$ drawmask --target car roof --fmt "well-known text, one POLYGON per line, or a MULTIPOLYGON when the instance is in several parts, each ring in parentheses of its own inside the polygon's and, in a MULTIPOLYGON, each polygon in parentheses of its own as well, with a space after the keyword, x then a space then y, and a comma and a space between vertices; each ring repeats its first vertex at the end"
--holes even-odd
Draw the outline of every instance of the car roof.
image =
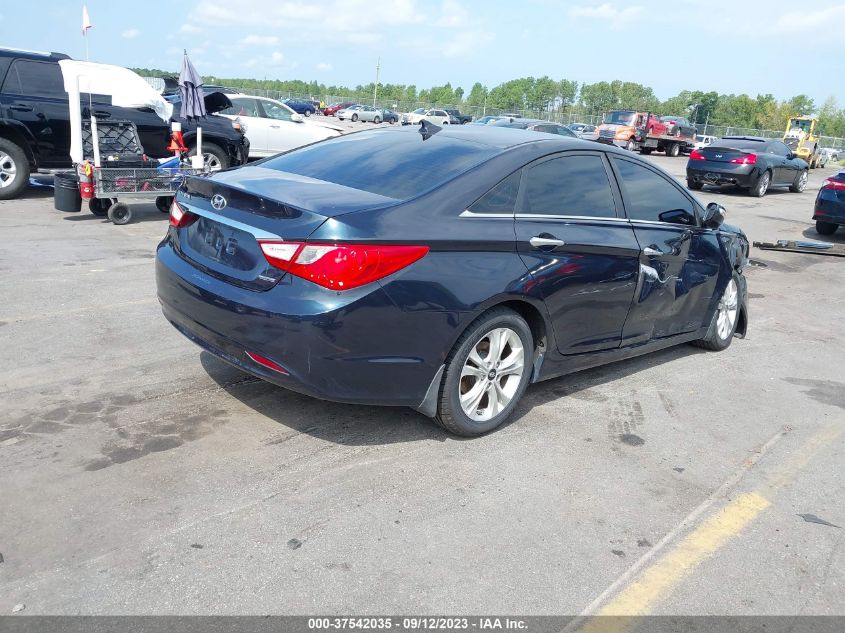
POLYGON ((10 57, 28 59, 42 61, 57 61, 67 59, 72 59, 68 55, 56 52, 44 52, 6 47, 0 47, 0 57, 10 57))
MULTIPOLYGON (((466 126, 444 126, 435 135, 486 145, 502 150, 506 150, 523 144, 540 142, 559 145, 559 148, 551 148, 551 151, 562 151, 568 149, 597 149, 597 143, 577 138, 494 125, 466 126)), ((384 133, 408 134, 418 134, 419 127, 414 126, 397 129, 385 129, 384 133)), ((618 149, 612 146, 601 146, 602 150, 611 151, 618 149)), ((617 150, 622 154, 631 154, 622 150, 617 150)))
POLYGON ((775 140, 779 139, 773 139, 761 137, 751 136, 724 136, 719 140, 741 140, 762 142, 766 142, 775 140))

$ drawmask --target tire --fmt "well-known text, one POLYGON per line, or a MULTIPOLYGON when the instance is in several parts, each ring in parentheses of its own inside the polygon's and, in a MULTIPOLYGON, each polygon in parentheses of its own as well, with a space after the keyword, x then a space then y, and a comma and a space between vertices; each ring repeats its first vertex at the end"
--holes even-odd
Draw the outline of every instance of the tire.
POLYGON ((771 179, 771 174, 769 171, 765 171, 760 177, 755 185, 749 189, 749 195, 760 198, 764 197, 768 189, 771 179))
MULTIPOLYGON (((212 142, 203 141, 203 155, 205 159, 204 164, 209 167, 211 171, 218 171, 230 167, 230 160, 228 155, 222 147, 212 142)), ((189 146, 189 156, 196 156, 196 145, 189 146)))
POLYGON ((172 205, 174 198, 173 196, 160 196, 156 198, 155 204, 157 208, 160 212, 169 214, 171 205, 172 205))
POLYGON ((687 185, 690 190, 702 190, 703 186, 703 183, 691 180, 687 180, 687 185))
POLYGON ((450 123, 450 121, 448 120, 444 120, 442 123, 442 125, 449 125, 450 123))
POLYGON ((735 274, 726 287, 711 320, 707 333, 704 338, 691 342, 695 346, 714 351, 721 351, 730 346, 739 321, 740 312, 739 297, 739 285, 735 274))
POLYGON ((373 121, 373 123, 377 125, 381 123, 381 121, 380 117, 376 116, 373 121))
POLYGON ((633 152, 635 149, 635 143, 633 139, 634 138, 630 138, 627 142, 624 148, 625 150, 633 152))
POLYGON ((816 232, 821 235, 831 235, 835 233, 838 228, 837 224, 821 221, 816 221, 816 232))
POLYGON ((108 215, 108 210, 113 203, 112 200, 105 198, 100 199, 96 198, 93 198, 88 201, 88 208, 92 214, 98 217, 104 217, 108 215))
POLYGON ((643 155, 650 155, 652 152, 652 148, 641 147, 640 152, 643 155))
POLYGON ((677 143, 673 143, 666 149, 665 154, 670 157, 677 157, 680 153, 680 145, 677 143))
POLYGON ((311 112, 310 110, 306 110, 304 113, 304 116, 309 117, 311 116, 311 112))
POLYGON ((505 422, 526 390, 531 376, 534 345, 529 326, 521 316, 507 308, 494 308, 479 316, 458 340, 449 355, 440 388, 436 422, 444 429, 457 435, 472 437, 488 433, 505 422), (491 336, 505 341, 495 359, 487 360, 496 352, 491 347, 491 336), (467 401, 466 406, 474 411, 475 417, 468 415, 461 401, 462 391, 465 398, 476 391, 475 402, 467 401), (512 371, 497 375, 497 363, 504 362, 512 371))
POLYGON ((808 170, 802 170, 796 178, 796 179, 790 187, 790 191, 794 193, 802 193, 805 189, 807 184, 808 178, 808 170))
POLYGON ((30 165, 24 150, 12 141, 0 137, 0 200, 14 199, 28 186, 30 174, 30 165))
POLYGON ((121 202, 116 202, 110 206, 108 210, 108 218, 114 225, 124 225, 130 222, 132 218, 132 214, 131 209, 128 204, 121 202))
POLYGON ((357 114, 353 114, 351 118, 352 123, 353 122, 357 122, 358 118, 358 116, 357 114))

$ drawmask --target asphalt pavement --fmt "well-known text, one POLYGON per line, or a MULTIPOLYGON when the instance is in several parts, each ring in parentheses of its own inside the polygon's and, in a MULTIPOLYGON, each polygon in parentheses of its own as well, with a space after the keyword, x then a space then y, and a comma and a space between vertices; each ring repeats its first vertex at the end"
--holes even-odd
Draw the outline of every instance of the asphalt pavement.
MULTIPOLYGON (((247 376, 200 350, 172 328, 159 313, 153 273, 154 248, 165 232, 166 218, 148 201, 133 205, 138 221, 118 227, 87 213, 55 212, 49 189, 32 189, 20 200, 0 202, 0 492, 0 614, 157 614, 360 614, 377 613, 571 615, 586 614, 845 614, 845 382, 842 371, 845 354, 845 258, 754 250, 747 272, 751 302, 748 336, 720 354, 684 346, 531 386, 509 425, 481 439, 458 440, 412 410, 332 404, 297 395, 247 376)), ((827 170, 814 170, 803 195, 774 190, 761 200, 736 191, 699 191, 702 201, 718 200, 752 240, 807 239, 845 243, 845 230, 824 238, 815 234, 810 218, 814 196, 827 170)), ((681 177, 687 160, 653 155, 651 160, 681 177)))

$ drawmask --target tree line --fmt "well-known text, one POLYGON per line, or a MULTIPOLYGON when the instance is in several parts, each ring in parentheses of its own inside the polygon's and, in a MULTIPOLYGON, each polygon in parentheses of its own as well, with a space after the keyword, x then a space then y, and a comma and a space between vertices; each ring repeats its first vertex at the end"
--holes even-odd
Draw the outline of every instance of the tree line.
MULTIPOLYGON (((695 123, 722 126, 776 130, 784 129, 791 116, 816 114, 819 119, 819 133, 830 136, 845 137, 845 110, 830 96, 820 107, 808 95, 800 94, 785 100, 778 100, 772 95, 722 94, 712 91, 685 90, 662 102, 650 87, 634 82, 615 81, 580 84, 567 79, 557 80, 544 76, 509 80, 491 88, 476 81, 467 95, 462 87, 453 87, 451 83, 420 89, 414 84, 378 84, 378 101, 401 105, 422 103, 432 105, 512 110, 534 112, 538 115, 567 113, 596 115, 611 109, 647 110, 660 114, 684 116, 695 123)), ((205 77, 204 81, 238 89, 274 91, 301 96, 309 95, 318 99, 325 95, 353 100, 373 99, 374 83, 352 87, 325 84, 314 81, 205 77)), ((174 76, 175 73, 156 69, 132 69, 143 76, 156 77, 174 76)))

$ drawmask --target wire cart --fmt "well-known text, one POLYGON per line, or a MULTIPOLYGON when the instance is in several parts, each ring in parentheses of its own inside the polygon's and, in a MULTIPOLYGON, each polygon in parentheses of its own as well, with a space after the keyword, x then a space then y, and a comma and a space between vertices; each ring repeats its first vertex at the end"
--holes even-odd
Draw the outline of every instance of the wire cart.
MULTIPOLYGON (((124 197, 140 198, 154 198, 159 212, 168 213, 175 194, 187 176, 209 174, 206 168, 197 169, 180 165, 173 167, 156 166, 156 162, 145 157, 134 123, 127 121, 108 121, 97 124, 98 150, 102 158, 101 167, 95 167, 88 163, 78 166, 80 180, 91 183, 92 196, 89 200, 89 209, 95 216, 106 217, 116 225, 124 225, 132 220, 132 211, 130 205, 120 199, 124 197)), ((84 151, 88 156, 93 154, 93 137, 90 126, 85 120, 82 126, 84 151)))

